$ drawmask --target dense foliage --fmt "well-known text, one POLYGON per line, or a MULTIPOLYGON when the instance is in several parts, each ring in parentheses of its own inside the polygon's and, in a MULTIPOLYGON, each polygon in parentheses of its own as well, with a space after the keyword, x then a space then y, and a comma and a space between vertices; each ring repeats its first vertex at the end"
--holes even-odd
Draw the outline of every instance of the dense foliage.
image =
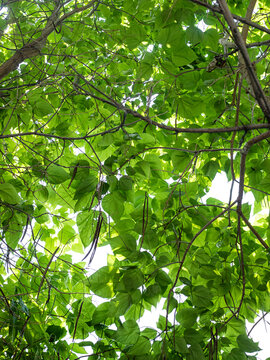
POLYGON ((270 191, 269 125, 270 120, 269 87, 269 1, 253 1, 143 0, 5 0, 1 2, 0 104, 1 140, 0 197, 1 221, 0 314, 0 359, 139 359, 228 360, 257 359, 259 348, 246 331, 245 320, 253 322, 259 311, 270 311, 269 227, 268 198, 270 191), (205 203, 201 198, 207 194, 216 175, 223 171, 234 187, 239 186, 237 199, 229 195, 227 204, 210 197, 205 203), (109 245, 112 251, 105 266, 89 274, 88 266, 95 254, 96 247, 109 245), (164 303, 164 312, 147 327, 139 325, 145 311, 164 303), (243 192, 252 192, 255 199, 253 217, 250 204, 243 202, 243 192))

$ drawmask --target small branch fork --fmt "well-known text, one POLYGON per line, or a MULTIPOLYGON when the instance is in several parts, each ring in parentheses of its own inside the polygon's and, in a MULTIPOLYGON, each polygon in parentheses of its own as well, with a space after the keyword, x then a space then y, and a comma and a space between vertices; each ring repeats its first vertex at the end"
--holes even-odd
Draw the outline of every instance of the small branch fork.
POLYGON ((189 251, 194 242, 202 232, 206 229, 216 220, 222 216, 230 210, 237 202, 238 201, 235 201, 231 204, 225 209, 224 210, 209 221, 198 231, 188 244, 188 245, 184 253, 177 272, 176 277, 175 275, 175 280, 169 291, 167 298, 166 318, 166 322, 165 331, 169 330, 168 329, 168 317, 169 311, 170 299, 173 293, 173 291, 177 283, 179 276, 184 264, 184 262, 189 251))
MULTIPOLYGON (((270 121, 270 106, 259 81, 256 74, 251 61, 248 54, 245 42, 239 31, 231 13, 225 0, 218 0, 219 5, 225 19, 231 30, 234 41, 240 52, 245 64, 246 68, 250 81, 254 95, 266 118, 270 121)), ((242 34, 246 36, 246 34, 242 34)))
MULTIPOLYGON (((197 134, 211 134, 226 133, 246 131, 265 129, 270 129, 270 123, 255 124, 251 124, 240 126, 229 127, 219 128, 181 128, 169 126, 152 120, 149 118, 142 115, 137 112, 130 109, 124 106, 124 108, 127 112, 140 119, 150 124, 162 129, 170 131, 175 134, 176 133, 180 134, 184 133, 197 134)), ((76 141, 83 140, 102 135, 115 132, 119 130, 124 125, 121 125, 99 133, 91 134, 88 133, 82 136, 73 137, 71 136, 63 136, 47 133, 35 132, 37 131, 29 132, 21 132, 10 134, 6 134, 0 135, 0 139, 15 138, 34 136, 42 137, 52 139, 56 139, 70 141, 76 141)))
POLYGON ((95 7, 96 0, 93 0, 84 6, 75 8, 71 11, 65 14, 58 18, 59 13, 63 5, 56 6, 53 12, 49 18, 46 25, 41 34, 40 37, 25 45, 20 49, 16 50, 15 54, 10 58, 3 63, 0 67, 0 80, 6 76, 11 72, 17 69, 18 67, 24 60, 40 55, 42 49, 45 45, 48 37, 51 33, 55 31, 58 26, 62 24, 65 20, 76 13, 79 13, 93 7, 93 8, 88 16, 90 16, 96 11, 98 4, 95 7))
MULTIPOLYGON (((257 29, 262 31, 263 32, 270 34, 270 29, 269 29, 258 24, 254 22, 249 19, 233 14, 231 14, 232 18, 242 23, 257 29)), ((188 0, 194 3, 202 6, 210 10, 215 13, 219 13, 222 14, 222 11, 220 7, 218 6, 214 6, 209 4, 204 1, 200 0, 188 0)))
MULTIPOLYGON (((244 183, 246 163, 246 158, 248 153, 252 146, 270 137, 270 130, 254 137, 247 142, 241 152, 239 188, 238 196, 237 200, 233 203, 225 210, 207 223, 193 238, 188 245, 182 259, 176 276, 175 281, 169 291, 167 302, 166 331, 168 326, 168 318, 170 298, 177 283, 179 275, 188 252, 193 243, 203 230, 207 228, 211 223, 224 214, 235 204, 237 204, 238 222, 238 229, 237 234, 240 251, 240 263, 242 279, 242 295, 237 310, 233 315, 234 316, 240 313, 244 298, 246 281, 245 277, 244 256, 242 242, 241 220, 242 219, 266 250, 269 247, 256 230, 244 215, 242 211, 242 204, 244 188, 244 183)), ((243 63, 246 68, 252 90, 255 97, 266 118, 270 121, 270 106, 259 81, 249 57, 245 43, 246 41, 248 29, 248 25, 252 25, 249 19, 250 19, 256 2, 256 0, 251 0, 247 12, 246 21, 242 21, 246 24, 241 35, 234 21, 235 16, 232 15, 225 0, 218 0, 219 8, 219 12, 215 6, 215 8, 201 1, 195 0, 190 0, 193 2, 204 6, 214 11, 222 13, 231 30, 234 41, 240 53, 243 63)), ((237 105, 237 112, 239 112, 241 90, 241 86, 240 84, 237 105)), ((231 143, 232 147, 235 135, 234 131, 231 143)), ((238 117, 236 120, 236 128, 238 125, 238 117)))
MULTIPOLYGON (((242 75, 247 81, 251 88, 251 93, 255 98, 266 118, 270 122, 270 104, 261 86, 252 63, 247 52, 246 41, 248 33, 248 28, 250 24, 245 23, 241 35, 234 20, 234 17, 230 11, 225 0, 218 0, 220 10, 231 30, 233 39, 239 51, 239 61, 240 71, 242 75)), ((242 293, 240 301, 236 311, 232 316, 237 316, 240 312, 245 297, 246 281, 244 255, 242 240, 242 228, 241 223, 242 219, 265 249, 268 249, 269 247, 249 221, 244 215, 242 211, 242 204, 244 189, 244 184, 247 155, 252 146, 270 137, 270 132, 269 130, 254 137, 247 142, 241 151, 240 173, 239 186, 236 211, 238 215, 237 228, 237 236, 239 248, 239 261, 241 270, 242 284, 242 293)), ((256 4, 256 0, 250 0, 246 14, 246 20, 250 21, 254 9, 256 4)), ((238 126, 238 120, 239 114, 242 79, 238 85, 239 86, 236 110, 236 120, 235 125, 238 126)), ((231 154, 231 169, 233 181, 235 181, 235 177, 234 173, 232 153, 231 154)), ((232 149, 236 132, 234 132, 232 136, 231 143, 232 149)), ((239 78, 237 77, 237 83, 239 78)), ((237 87, 236 83, 235 90, 237 87)))

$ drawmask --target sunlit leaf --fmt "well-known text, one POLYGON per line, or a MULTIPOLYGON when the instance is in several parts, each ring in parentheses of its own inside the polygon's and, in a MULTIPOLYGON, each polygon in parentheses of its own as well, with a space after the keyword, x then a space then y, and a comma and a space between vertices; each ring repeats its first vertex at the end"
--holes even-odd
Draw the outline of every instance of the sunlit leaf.
POLYGON ((76 220, 79 231, 79 234, 84 247, 87 247, 91 242, 91 235, 93 235, 93 231, 95 231, 93 228, 93 223, 94 215, 93 211, 82 211, 84 212, 80 212, 77 216, 77 220, 76 220))
POLYGON ((115 193, 112 193, 105 196, 102 202, 103 209, 115 220, 116 220, 120 219, 124 211, 124 209, 123 200, 119 194, 115 193))
POLYGON ((12 204, 16 204, 20 202, 21 200, 14 186, 8 183, 3 183, 5 184, 0 184, 0 197, 2 201, 12 204))
POLYGON ((184 309, 180 309, 177 313, 176 319, 178 320, 183 327, 188 328, 192 327, 195 323, 198 315, 196 309, 192 308, 182 308, 184 309))
POLYGON ((123 323, 123 324, 119 326, 116 334, 116 338, 120 343, 128 345, 134 345, 138 340, 140 331, 136 321, 132 320, 128 320, 123 323))
POLYGON ((64 182, 71 177, 69 175, 61 166, 58 166, 54 164, 53 164, 49 166, 47 170, 47 178, 49 183, 54 184, 60 184, 64 182))

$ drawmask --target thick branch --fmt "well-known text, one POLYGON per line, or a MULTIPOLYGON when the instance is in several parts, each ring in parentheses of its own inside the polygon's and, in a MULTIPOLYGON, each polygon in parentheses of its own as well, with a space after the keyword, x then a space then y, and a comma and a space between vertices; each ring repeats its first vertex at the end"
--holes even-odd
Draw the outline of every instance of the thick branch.
MULTIPOLYGON (((236 127, 214 128, 181 128, 173 127, 158 123, 148 118, 142 116, 141 120, 144 120, 150 124, 166 130, 172 131, 174 133, 196 133, 200 134, 211 133, 222 133, 246 131, 270 128, 270 124, 255 124, 243 126, 236 127)), ((93 134, 87 134, 83 136, 72 137, 55 135, 56 134, 52 134, 33 132, 27 132, 10 134, 0 135, 0 139, 15 138, 30 136, 36 136, 54 139, 65 140, 70 141, 74 141, 87 139, 101 135, 118 131, 122 126, 118 126, 113 128, 99 133, 93 134)))
MULTIPOLYGON (((242 126, 243 127, 228 127, 216 129, 217 128, 182 128, 174 127, 159 123, 153 120, 147 116, 145 116, 129 108, 124 106, 120 103, 116 102, 101 91, 92 84, 86 80, 84 78, 82 75, 78 74, 85 82, 90 87, 101 94, 102 96, 98 96, 78 85, 75 86, 82 91, 77 93, 77 94, 90 96, 97 100, 110 105, 124 112, 142 120, 146 122, 150 125, 153 125, 159 128, 177 133, 218 133, 238 131, 255 129, 255 124, 242 126)), ((256 129, 265 128, 270 128, 270 126, 263 124, 256 124, 256 129)))
MULTIPOLYGON (((269 29, 258 24, 254 22, 240 16, 233 14, 232 13, 232 17, 240 22, 244 24, 246 24, 264 32, 270 34, 270 29, 269 29)), ((217 6, 210 5, 207 3, 203 1, 199 0, 188 0, 190 1, 197 4, 202 6, 214 12, 222 14, 222 10, 217 6)))
POLYGON ((229 26, 232 32, 233 39, 239 50, 243 58, 253 91, 257 101, 267 119, 270 119, 270 107, 267 100, 259 81, 257 77, 250 59, 245 45, 245 41, 243 40, 241 35, 235 23, 231 13, 225 0, 218 0, 221 9, 225 19, 229 26))
MULTIPOLYGON (((61 6, 57 7, 49 18, 47 23, 41 34, 41 36, 29 43, 25 45, 20 49, 16 50, 15 54, 0 66, 0 79, 6 76, 11 72, 17 69, 20 64, 25 60, 39 55, 46 42, 48 36, 66 19, 76 13, 81 12, 93 6, 96 0, 93 0, 88 4, 79 8, 76 8, 68 13, 63 15, 62 17, 58 19, 58 14, 60 10, 61 6)), ((96 6, 91 12, 89 16, 91 16, 96 9, 96 6)))
MULTIPOLYGON (((250 0, 247 10, 245 18, 248 20, 251 20, 252 16, 257 0, 250 0)), ((249 26, 248 24, 244 24, 241 35, 244 42, 246 42, 248 33, 249 26)))

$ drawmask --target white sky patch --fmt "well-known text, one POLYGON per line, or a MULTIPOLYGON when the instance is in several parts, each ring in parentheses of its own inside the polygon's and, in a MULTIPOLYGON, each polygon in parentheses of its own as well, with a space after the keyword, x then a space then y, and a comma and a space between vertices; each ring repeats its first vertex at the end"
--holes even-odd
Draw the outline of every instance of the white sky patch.
MULTIPOLYGON (((257 354, 259 354, 257 358, 259 360, 267 360, 267 358, 270 358, 270 347, 269 343, 270 333, 270 314, 267 314, 261 321, 257 323, 253 330, 251 331, 250 336, 255 342, 259 342, 259 346, 262 350, 257 354)), ((247 321, 246 325, 249 332, 254 324, 252 324, 247 321)), ((259 320, 262 315, 261 311, 259 316, 255 321, 255 323, 259 320)))
MULTIPOLYGON (((217 199, 225 203, 228 203, 230 194, 231 184, 232 182, 227 180, 226 174, 223 172, 217 174, 212 183, 212 186, 208 194, 203 197, 202 200, 204 203, 210 197, 217 199)), ((244 193, 243 199, 243 203, 248 203, 251 205, 253 205, 255 199, 251 191, 246 193, 244 193)), ((233 187, 232 198, 232 202, 236 200, 238 195, 238 184, 239 183, 235 182, 233 187)))
POLYGON ((207 30, 208 26, 202 19, 197 25, 198 28, 203 31, 203 32, 207 30))
MULTIPOLYGON (((140 318, 138 322, 140 327, 143 331, 144 328, 150 328, 157 329, 156 324, 158 322, 160 314, 161 315, 165 317, 166 315, 166 310, 164 309, 163 308, 165 302, 165 298, 161 298, 163 299, 157 304, 157 307, 152 306, 151 311, 146 310, 144 313, 144 315, 140 318)), ((169 321, 171 320, 173 319, 169 319, 169 321)))
MULTIPOLYGON (((97 247, 93 260, 87 269, 88 276, 92 275, 93 273, 102 267, 107 266, 107 259, 108 255, 113 255, 113 253, 110 246, 109 245, 105 245, 107 246, 97 247)), ((86 263, 89 259, 85 259, 86 263)), ((82 258, 84 256, 83 254, 82 258)))
POLYGON ((83 147, 78 147, 74 148, 73 146, 73 151, 74 155, 85 154, 85 148, 83 147))

